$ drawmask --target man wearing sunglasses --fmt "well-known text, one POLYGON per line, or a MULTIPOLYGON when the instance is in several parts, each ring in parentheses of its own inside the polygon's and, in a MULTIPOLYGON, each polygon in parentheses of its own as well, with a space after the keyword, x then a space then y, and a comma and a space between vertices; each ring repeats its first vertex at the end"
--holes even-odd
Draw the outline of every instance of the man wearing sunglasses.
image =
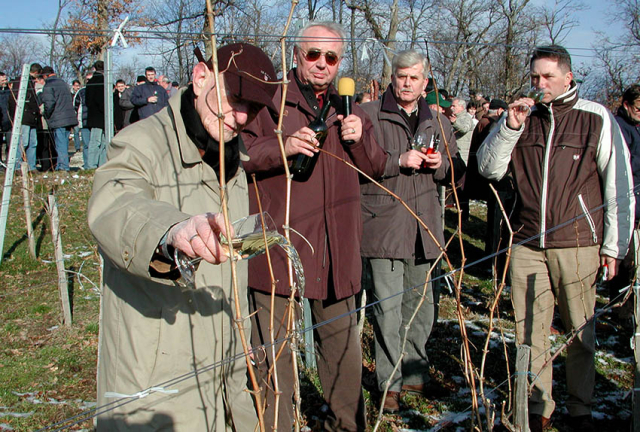
MULTIPOLYGON (((258 424, 254 404, 246 388, 246 365, 235 321, 231 268, 227 265, 215 265, 228 260, 217 238, 225 231, 221 210, 219 154, 221 135, 219 119, 223 119, 225 154, 226 193, 230 220, 247 216, 249 208, 246 176, 241 164, 247 157, 238 134, 263 106, 275 112, 272 99, 276 89, 276 75, 270 59, 259 48, 246 44, 233 44, 218 49, 219 75, 213 74, 211 63, 200 62, 193 69, 192 84, 170 99, 168 106, 156 114, 132 124, 116 135, 108 148, 108 161, 95 173, 93 193, 88 210, 89 226, 97 240, 104 260, 104 286, 102 293, 98 371, 98 406, 117 403, 98 417, 97 430, 252 431, 258 424), (203 258, 195 275, 196 290, 183 288, 176 281, 179 277, 173 258, 175 248, 190 256, 203 258), (118 395, 133 395, 155 386, 167 387, 124 405, 118 395), (228 364, 222 364, 222 359, 236 359, 228 364), (216 98, 220 89, 221 107, 216 98)), ((240 309, 243 317, 249 316, 246 298, 247 264, 241 260, 237 265, 237 278, 240 289, 240 309)))
MULTIPOLYGON (((324 426, 326 430, 356 431, 365 429, 366 423, 361 383, 362 358, 359 333, 356 321, 354 295, 360 291, 361 267, 360 251, 361 225, 358 173, 336 158, 318 151, 314 146, 317 142, 314 132, 306 126, 316 117, 322 106, 332 101, 327 121, 328 133, 323 149, 355 165, 368 175, 378 178, 384 171, 386 155, 375 141, 371 122, 359 107, 353 106, 353 114, 346 116, 342 113, 341 102, 332 84, 337 74, 343 52, 345 35, 342 27, 332 22, 320 23, 311 22, 298 33, 294 54, 297 67, 288 74, 289 85, 283 115, 283 138, 288 159, 300 154, 319 158, 310 177, 307 181, 293 181, 291 192, 290 227, 300 234, 291 233, 292 241, 300 255, 306 278, 304 297, 309 299, 313 322, 320 325, 315 329, 318 369, 325 399, 330 410, 324 426), (301 237, 305 236, 314 251, 301 237)), ((279 227, 284 224, 287 205, 286 180, 276 133, 277 125, 265 109, 243 134, 251 160, 245 166, 248 172, 256 174, 263 209, 271 214, 279 227)), ((265 256, 250 260, 250 307, 256 312, 252 329, 252 346, 259 346, 269 342, 271 276, 265 256)), ((292 404, 294 380, 288 341, 277 363, 279 392, 278 430, 290 431, 294 420, 292 404)), ((281 251, 272 249, 270 253, 276 282, 274 317, 278 323, 285 316, 290 290, 286 256, 281 251)), ((272 428, 275 415, 274 407, 273 380, 266 381, 268 370, 273 364, 269 348, 267 356, 255 356, 268 406, 265 415, 266 428, 272 428)), ((257 211, 256 198, 250 193, 250 206, 257 211)), ((275 327, 276 338, 284 337, 284 331, 275 327)), ((281 93, 277 93, 273 103, 280 107, 281 93)))

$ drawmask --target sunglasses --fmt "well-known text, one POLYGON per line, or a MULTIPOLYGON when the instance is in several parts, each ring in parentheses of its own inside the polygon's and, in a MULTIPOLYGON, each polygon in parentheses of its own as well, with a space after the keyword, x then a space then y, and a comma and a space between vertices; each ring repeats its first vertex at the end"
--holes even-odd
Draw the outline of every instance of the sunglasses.
POLYGON ((307 51, 300 49, 300 50, 304 55, 305 59, 310 62, 314 62, 318 60, 322 56, 324 56, 326 62, 329 66, 333 66, 337 64, 340 59, 340 56, 334 52, 328 51, 324 53, 320 50, 315 48, 313 48, 307 51))

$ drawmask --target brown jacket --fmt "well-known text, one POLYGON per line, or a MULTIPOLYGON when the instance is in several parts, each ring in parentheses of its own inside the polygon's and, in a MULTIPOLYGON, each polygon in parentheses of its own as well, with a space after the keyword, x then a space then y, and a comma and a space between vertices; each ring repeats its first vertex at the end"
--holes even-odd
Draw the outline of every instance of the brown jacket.
MULTIPOLYGON (((291 197, 290 226, 307 239, 313 247, 315 252, 295 233, 291 233, 292 243, 299 252, 304 269, 306 281, 305 297, 313 299, 345 298, 359 292, 361 275, 360 243, 362 228, 360 206, 360 193, 358 173, 340 161, 326 154, 318 153, 319 158, 310 179, 305 182, 292 181, 291 197), (330 286, 335 287, 335 292, 329 293, 330 286)), ((262 207, 272 216, 277 226, 281 228, 284 222, 286 198, 286 181, 275 130, 276 126, 267 110, 262 110, 255 121, 242 134, 251 160, 243 164, 247 172, 256 174, 262 207)), ((335 108, 331 108, 327 122, 329 129, 323 149, 355 165, 370 176, 379 177, 384 171, 386 155, 374 139, 372 123, 359 107, 353 106, 353 113, 361 117, 363 124, 363 138, 353 145, 344 145, 339 139, 339 124, 335 117, 335 108)), ((283 127, 284 139, 309 123, 316 116, 301 93, 292 71, 288 75, 290 83, 285 106, 283 127)), ((271 280, 265 256, 259 256, 249 261, 249 286, 261 291, 271 291, 271 280)), ((278 294, 286 295, 290 294, 285 254, 279 248, 270 250, 278 294)), ((250 193, 250 211, 257 212, 257 204, 254 193, 250 193)), ((274 104, 280 107, 281 91, 274 96, 274 104)), ((335 94, 337 90, 331 85, 329 92, 335 94)))
POLYGON ((633 223, 634 202, 629 154, 618 125, 610 112, 601 105, 578 98, 577 90, 574 83, 568 91, 548 104, 537 104, 520 130, 511 130, 503 118, 491 132, 478 152, 478 167, 481 174, 490 179, 501 179, 509 168, 514 178, 518 195, 517 207, 511 221, 515 241, 530 240, 529 245, 541 248, 581 247, 602 244, 601 254, 622 259, 626 253, 633 223))
MULTIPOLYGON (((424 169, 417 172, 411 169, 400 168, 398 162, 400 155, 410 149, 413 136, 406 121, 399 111, 391 85, 379 101, 363 104, 362 108, 370 117, 373 123, 377 139, 389 155, 383 177, 379 180, 381 184, 395 193, 424 221, 442 246, 444 242, 440 203, 438 198, 437 183, 450 183, 450 165, 445 148, 445 143, 434 111, 429 108, 423 98, 419 98, 418 130, 426 133, 428 143, 434 135, 440 140, 439 150, 442 156, 442 164, 436 171, 424 169)), ((437 257, 440 251, 434 241, 400 202, 373 183, 367 182, 361 186, 364 234, 361 249, 362 256, 374 258, 408 259, 415 258, 416 240, 419 234, 426 258, 433 259, 437 257)), ((456 173, 458 177, 464 173, 464 164, 459 157, 455 137, 450 123, 444 115, 440 115, 449 149, 454 158, 456 173)))

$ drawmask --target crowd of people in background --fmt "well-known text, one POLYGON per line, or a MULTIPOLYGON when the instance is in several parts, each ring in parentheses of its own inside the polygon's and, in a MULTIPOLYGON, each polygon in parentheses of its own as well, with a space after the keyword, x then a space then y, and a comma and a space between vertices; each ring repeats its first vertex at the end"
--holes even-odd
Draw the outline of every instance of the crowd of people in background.
MULTIPOLYGON (((104 106, 104 62, 96 61, 89 72, 83 77, 84 84, 77 78, 70 85, 57 75, 53 68, 35 63, 31 64, 21 123, 20 144, 15 164, 26 161, 30 171, 70 171, 70 155, 81 152, 83 169, 95 169, 106 162, 106 154, 104 106)), ((144 75, 139 75, 135 83, 130 85, 121 79, 116 80, 113 90, 113 134, 117 133, 132 123, 156 113, 166 106, 170 97, 178 92, 178 83, 163 75, 157 77, 154 67, 147 67, 144 75)), ((6 166, 19 90, 21 77, 10 78, 4 72, 0 72, 0 150, 1 170, 6 166)))

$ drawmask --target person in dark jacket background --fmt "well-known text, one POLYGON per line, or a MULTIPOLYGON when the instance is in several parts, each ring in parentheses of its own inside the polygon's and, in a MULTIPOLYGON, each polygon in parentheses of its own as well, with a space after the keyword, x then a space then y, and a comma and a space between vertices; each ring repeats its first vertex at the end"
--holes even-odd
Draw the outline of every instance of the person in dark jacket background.
POLYGON ((144 119, 158 112, 163 108, 168 105, 168 96, 165 89, 160 86, 155 80, 156 70, 150 66, 145 69, 145 74, 147 81, 145 84, 137 86, 134 89, 131 96, 131 102, 138 108, 139 119, 144 119))
POLYGON ((640 200, 640 196, 638 190, 640 187, 640 84, 633 84, 624 92, 622 105, 619 108, 615 117, 624 137, 630 153, 634 185, 634 194, 636 197, 636 222, 640 217, 640 200))
POLYGON ((11 96, 11 90, 9 86, 7 75, 3 72, 0 72, 0 161, 2 157, 2 144, 4 141, 7 154, 8 154, 10 141, 10 133, 12 121, 10 118, 8 110, 8 103, 11 96))
MULTIPOLYGON (((121 93, 119 103, 120 107, 124 114, 123 128, 131 124, 136 122, 139 118, 137 110, 135 106, 131 101, 131 96, 135 87, 128 87, 121 93)), ((137 77, 136 86, 142 85, 146 82, 146 78, 141 75, 137 77)))
POLYGON ((114 133, 117 133, 124 128, 124 124, 125 112, 122 108, 120 102, 122 95, 125 90, 126 86, 125 82, 121 79, 116 81, 115 87, 113 93, 113 109, 114 129, 114 133))
POLYGON ((69 157, 68 152, 70 129, 78 124, 78 122, 74 108, 70 88, 61 78, 57 77, 53 69, 49 66, 45 66, 42 72, 46 81, 41 94, 41 100, 44 105, 44 116, 48 123, 49 129, 53 132, 57 155, 56 170, 69 171, 69 157))
MULTIPOLYGON (((31 171, 36 170, 37 131, 41 118, 39 106, 35 88, 34 79, 41 72, 42 66, 37 63, 33 63, 30 68, 30 77, 28 85, 21 125, 21 143, 23 151, 26 155, 27 162, 31 171)), ((20 86, 21 77, 17 77, 14 82, 12 88, 12 92, 13 96, 9 98, 9 113, 11 118, 15 116, 16 103, 20 86)))
POLYGON ((108 143, 105 142, 104 133, 105 124, 104 119, 104 61, 96 61, 94 64, 94 70, 93 77, 88 81, 85 95, 88 111, 87 126, 91 131, 91 135, 87 152, 87 156, 84 161, 84 169, 94 169, 100 166, 106 162, 106 147, 108 143))
MULTIPOLYGON (((90 139, 90 130, 87 125, 88 119, 88 108, 86 102, 86 86, 83 87, 75 94, 73 102, 79 125, 79 137, 77 138, 81 143, 83 158, 84 165, 88 159, 88 150, 90 139)), ((86 75, 85 82, 86 83, 92 78, 93 74, 91 72, 86 75)))
MULTIPOLYGON (((636 199, 635 210, 635 232, 629 247, 629 251, 620 264, 619 274, 610 281, 609 288, 610 298, 614 298, 619 295, 619 290, 629 285, 635 275, 635 271, 638 260, 638 241, 640 217, 640 196, 639 192, 640 186, 640 84, 634 84, 627 88, 622 97, 622 104, 619 108, 615 117, 629 150, 634 187, 634 195, 636 199)), ((619 316, 624 316, 628 308, 621 308, 619 316)))

